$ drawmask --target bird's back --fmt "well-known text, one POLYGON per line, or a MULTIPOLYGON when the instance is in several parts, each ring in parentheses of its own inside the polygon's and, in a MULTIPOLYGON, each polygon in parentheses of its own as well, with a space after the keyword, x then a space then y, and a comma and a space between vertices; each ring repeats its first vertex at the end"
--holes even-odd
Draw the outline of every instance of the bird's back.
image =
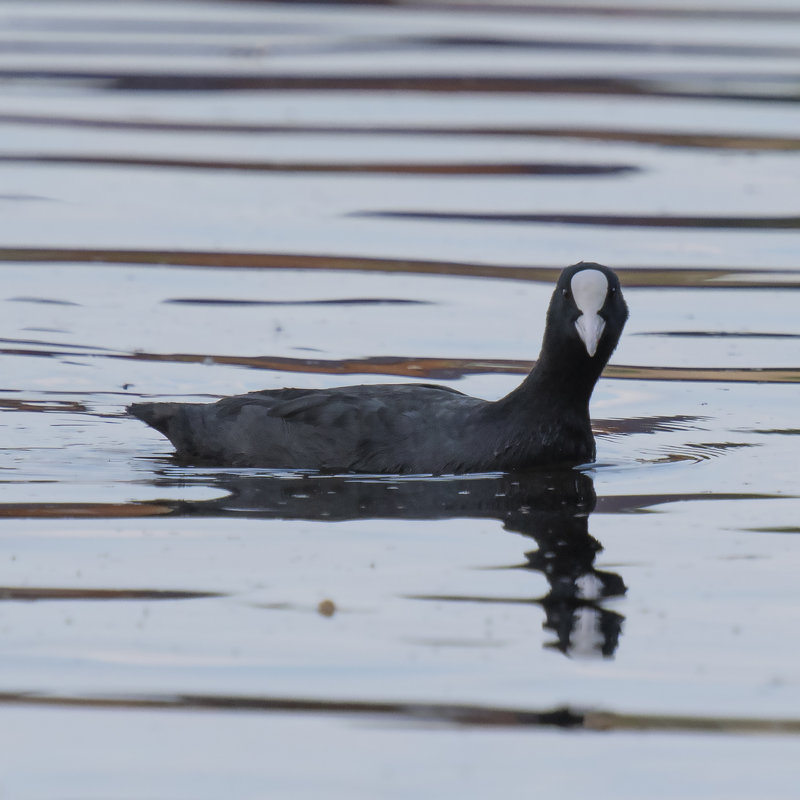
POLYGON ((317 390, 289 389, 268 390, 230 397, 211 404, 159 403, 133 404, 128 411, 166 436, 173 443, 180 458, 228 465, 392 473, 458 471, 458 461, 468 457, 467 447, 462 455, 453 445, 476 412, 488 403, 448 388, 424 384, 398 385, 385 384, 317 390))

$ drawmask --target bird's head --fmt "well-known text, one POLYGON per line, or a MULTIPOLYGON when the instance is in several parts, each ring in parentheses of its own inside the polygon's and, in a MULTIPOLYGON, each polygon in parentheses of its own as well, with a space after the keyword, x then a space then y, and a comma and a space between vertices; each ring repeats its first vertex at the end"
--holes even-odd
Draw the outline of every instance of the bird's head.
POLYGON ((609 268, 599 264, 588 262, 581 262, 563 270, 557 283, 548 311, 543 354, 549 357, 572 359, 578 358, 583 362, 587 361, 602 370, 616 347, 628 316, 628 312, 617 275, 609 268))

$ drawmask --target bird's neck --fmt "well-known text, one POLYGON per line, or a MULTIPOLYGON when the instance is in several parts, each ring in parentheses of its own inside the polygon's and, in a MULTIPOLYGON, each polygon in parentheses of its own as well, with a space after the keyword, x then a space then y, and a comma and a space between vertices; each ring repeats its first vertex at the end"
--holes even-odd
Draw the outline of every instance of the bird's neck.
POLYGON ((588 413, 589 402, 595 385, 604 365, 599 361, 578 366, 573 358, 540 356, 540 358, 523 382, 508 395, 498 402, 506 406, 517 407, 523 412, 539 416, 551 414, 558 416, 569 412, 588 413))

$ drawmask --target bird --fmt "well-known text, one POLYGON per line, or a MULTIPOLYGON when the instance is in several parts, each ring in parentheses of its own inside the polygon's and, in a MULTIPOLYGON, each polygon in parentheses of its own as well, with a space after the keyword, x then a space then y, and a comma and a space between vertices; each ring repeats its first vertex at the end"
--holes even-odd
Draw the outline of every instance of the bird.
POLYGON ((562 270, 550 300, 540 354, 529 374, 514 390, 494 402, 468 395, 450 387, 422 383, 342 386, 328 389, 280 388, 231 396, 212 403, 153 402, 131 404, 126 411, 169 438, 181 463, 215 466, 313 470, 329 473, 404 474, 434 475, 522 471, 543 466, 584 464, 594 461, 596 453, 588 406, 594 387, 619 340, 629 314, 615 271, 595 262, 580 262, 562 270))

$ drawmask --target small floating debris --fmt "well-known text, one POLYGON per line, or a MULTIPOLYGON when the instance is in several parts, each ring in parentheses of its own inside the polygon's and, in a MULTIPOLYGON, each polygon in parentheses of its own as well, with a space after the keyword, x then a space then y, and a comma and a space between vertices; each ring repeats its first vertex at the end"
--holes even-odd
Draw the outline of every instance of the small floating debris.
POLYGON ((331 618, 336 612, 336 608, 335 604, 332 600, 328 599, 324 599, 318 604, 317 609, 318 612, 321 616, 331 618))

